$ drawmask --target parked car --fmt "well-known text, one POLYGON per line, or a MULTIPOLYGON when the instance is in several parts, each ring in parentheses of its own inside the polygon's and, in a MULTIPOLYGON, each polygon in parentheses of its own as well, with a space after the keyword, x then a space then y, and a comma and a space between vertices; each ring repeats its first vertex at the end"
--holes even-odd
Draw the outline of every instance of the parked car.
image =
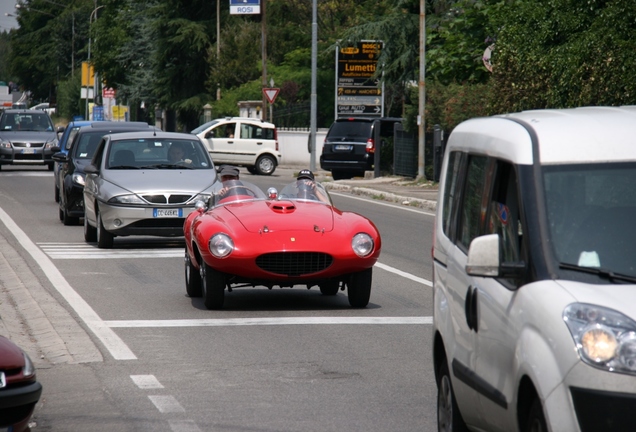
POLYGON ((49 115, 39 110, 6 109, 0 116, 0 169, 5 165, 47 165, 49 170, 53 170, 52 149, 58 142, 58 136, 53 124, 49 115))
POLYGON ((162 236, 183 236, 183 224, 186 216, 193 211, 195 202, 209 199, 216 185, 216 170, 204 145, 198 137, 189 134, 155 131, 108 134, 103 137, 89 165, 84 168, 86 174, 84 192, 85 215, 84 220, 84 237, 87 242, 97 242, 99 248, 112 248, 115 236, 141 235, 162 236), (172 162, 168 159, 169 148, 180 146, 185 152, 185 159, 172 162))
POLYGON ((252 118, 228 117, 213 120, 202 125, 190 132, 196 135, 202 139, 206 145, 214 162, 218 166, 222 164, 229 164, 246 167, 250 173, 261 175, 271 175, 275 170, 281 159, 277 137, 277 131, 274 124, 252 118))
MULTIPOLYGON (((153 129, 160 130, 143 122, 120 122, 101 121, 82 126, 73 126, 74 131, 72 140, 66 153, 58 151, 52 157, 59 166, 57 184, 61 185, 57 192, 59 207, 59 218, 66 225, 77 225, 84 214, 83 192, 85 180, 84 168, 91 160, 102 137, 107 134, 153 129)), ((53 150, 62 150, 59 146, 53 150)))
POLYGON ((219 309, 223 307, 226 292, 245 286, 285 287, 303 285, 309 288, 317 285, 323 295, 335 295, 346 286, 350 305, 356 308, 366 307, 369 301, 372 282, 372 268, 381 253, 381 236, 373 222, 358 214, 340 211, 333 206, 327 191, 318 182, 309 192, 301 179, 283 187, 279 195, 272 187, 267 196, 256 186, 248 182, 234 180, 224 183, 224 189, 212 197, 208 206, 199 204, 197 211, 189 215, 183 228, 186 242, 185 259, 186 292, 192 297, 202 297, 207 309, 219 309))
POLYGON ((28 355, 6 337, 0 335, 0 431, 23 432, 30 431, 29 424, 36 404, 39 400, 42 392, 42 386, 36 379, 36 372, 32 362, 28 355))
POLYGON ((55 114, 56 109, 53 107, 47 102, 43 102, 35 105, 29 108, 29 109, 34 110, 41 110, 45 112, 51 116, 51 115, 55 114))
POLYGON ((572 109, 530 111, 469 120, 458 125, 449 136, 442 168, 434 236, 434 277, 433 362, 438 388, 438 429, 446 431, 636 431, 636 230, 636 192, 636 107, 588 107, 572 109))
MULTIPOLYGON (((58 135, 59 137, 58 144, 55 148, 51 149, 56 153, 60 152, 67 155, 70 148, 74 137, 80 127, 92 124, 94 122, 82 120, 80 121, 73 121, 68 123, 66 127, 60 127, 58 130, 58 135), (59 150, 56 148, 59 147, 59 150)), ((61 183, 59 175, 60 164, 54 160, 54 176, 53 174, 54 182, 54 196, 55 202, 59 202, 59 198, 61 183)))
POLYGON ((320 158, 320 165, 323 170, 331 171, 334 180, 347 179, 358 176, 363 177, 368 170, 374 170, 374 160, 376 151, 382 143, 393 138, 393 128, 396 123, 400 123, 403 119, 390 117, 372 118, 347 117, 336 119, 327 132, 320 158))

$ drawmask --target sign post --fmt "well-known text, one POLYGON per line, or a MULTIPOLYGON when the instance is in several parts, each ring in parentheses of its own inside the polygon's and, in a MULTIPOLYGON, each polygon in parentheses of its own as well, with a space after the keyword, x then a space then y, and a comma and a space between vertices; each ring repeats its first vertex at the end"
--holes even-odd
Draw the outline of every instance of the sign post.
POLYGON ((336 52, 336 68, 337 72, 336 83, 336 93, 335 98, 336 102, 335 113, 336 119, 342 117, 353 115, 368 117, 383 117, 384 110, 383 82, 377 78, 373 79, 379 66, 377 61, 383 46, 383 42, 363 40, 352 46, 345 47, 339 46, 336 52))

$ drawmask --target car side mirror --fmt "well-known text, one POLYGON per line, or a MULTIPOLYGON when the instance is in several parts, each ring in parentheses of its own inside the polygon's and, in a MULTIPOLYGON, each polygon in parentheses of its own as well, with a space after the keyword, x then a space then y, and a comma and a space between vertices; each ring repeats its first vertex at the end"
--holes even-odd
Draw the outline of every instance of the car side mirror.
POLYGON ((99 170, 96 166, 92 164, 87 164, 89 165, 85 166, 84 171, 86 174, 99 174, 99 170))
POLYGON ((467 275, 482 277, 497 277, 517 279, 522 278, 526 270, 526 263, 522 261, 516 262, 507 262, 501 263, 500 256, 501 244, 499 234, 490 234, 474 238, 469 247, 466 268, 467 275))
POLYGON ((52 159, 57 162, 62 163, 67 162, 67 155, 63 153, 59 152, 59 147, 57 147, 57 148, 52 151, 56 151, 57 152, 52 155, 52 159))

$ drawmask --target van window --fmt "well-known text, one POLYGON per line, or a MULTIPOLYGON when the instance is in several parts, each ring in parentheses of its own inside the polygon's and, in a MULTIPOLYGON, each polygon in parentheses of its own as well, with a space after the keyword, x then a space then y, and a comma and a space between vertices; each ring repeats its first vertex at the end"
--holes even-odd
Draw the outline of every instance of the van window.
POLYGON ((453 219, 453 214, 458 202, 459 194, 458 194, 460 166, 462 152, 454 152, 450 153, 449 158, 445 181, 445 188, 443 198, 442 221, 442 228, 447 237, 451 238, 454 236, 451 232, 451 222, 453 219))
POLYGON ((488 161, 487 157, 481 156, 469 156, 466 183, 464 190, 459 229, 459 242, 467 251, 471 241, 480 234, 481 228, 485 219, 487 211, 487 205, 484 201, 487 196, 485 189, 487 182, 487 169, 488 161))
POLYGON ((520 220, 520 208, 518 198, 518 194, 516 174, 512 165, 506 162, 498 161, 496 165, 496 174, 490 206, 489 222, 486 233, 491 234, 495 233, 499 235, 501 244, 501 262, 516 262, 520 261, 521 253, 521 242, 523 231, 520 220))

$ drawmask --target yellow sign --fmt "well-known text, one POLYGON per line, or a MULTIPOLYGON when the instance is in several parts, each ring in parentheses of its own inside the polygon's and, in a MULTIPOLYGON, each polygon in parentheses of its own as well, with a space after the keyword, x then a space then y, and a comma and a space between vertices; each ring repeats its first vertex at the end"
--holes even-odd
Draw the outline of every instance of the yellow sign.
POLYGON ((112 120, 115 121, 125 121, 126 119, 126 114, 128 111, 128 106, 116 105, 111 107, 112 113, 112 120))
POLYGON ((94 74, 94 69, 92 65, 89 66, 88 62, 82 62, 82 74, 81 79, 82 83, 82 87, 88 87, 86 86, 92 87, 95 79, 94 74))

